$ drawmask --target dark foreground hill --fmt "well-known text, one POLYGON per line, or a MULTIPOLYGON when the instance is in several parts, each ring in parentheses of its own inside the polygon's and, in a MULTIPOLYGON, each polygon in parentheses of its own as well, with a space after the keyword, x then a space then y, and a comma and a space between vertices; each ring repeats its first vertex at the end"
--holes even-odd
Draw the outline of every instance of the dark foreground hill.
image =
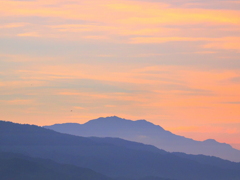
POLYGON ((54 130, 58 132, 81 136, 88 137, 92 136, 101 137, 118 137, 127 140, 149 144, 153 145, 161 149, 171 152, 183 152, 189 154, 201 154, 218 157, 232 161, 240 162, 240 151, 231 147, 230 145, 224 143, 220 143, 212 139, 210 139, 203 141, 196 141, 192 139, 181 136, 176 135, 170 132, 165 130, 161 127, 153 124, 145 120, 140 120, 136 121, 128 120, 113 116, 114 117, 100 118, 91 120, 84 124, 70 123, 61 124, 57 124, 50 126, 43 126, 46 128, 54 130))
MULTIPOLYGON (((57 163, 51 160, 46 159, 34 158, 19 154, 8 152, 0 152, 0 179, 3 180, 135 180, 137 179, 119 178, 113 179, 95 172, 92 170, 86 168, 82 168, 72 165, 63 164, 57 163)), ((145 177, 138 180, 173 180, 171 179, 162 178, 156 177, 145 177)))
POLYGON ((50 160, 35 158, 28 157, 20 154, 5 152, 0 152, 0 179, 3 180, 112 180, 105 176, 95 172, 92 170, 71 165, 60 164, 50 160))
POLYGON ((22 125, 9 122, 0 121, 0 151, 23 153, 27 156, 50 159, 60 163, 70 164, 80 167, 89 168, 97 172, 108 176, 112 178, 117 178, 124 179, 128 178, 143 179, 160 179, 160 178, 180 180, 240 180, 240 164, 228 161, 227 162, 231 165, 228 169, 223 165, 226 161, 219 159, 217 166, 208 162, 202 162, 163 151, 151 146, 115 138, 87 138, 64 134, 59 133, 54 131, 31 125, 22 125))

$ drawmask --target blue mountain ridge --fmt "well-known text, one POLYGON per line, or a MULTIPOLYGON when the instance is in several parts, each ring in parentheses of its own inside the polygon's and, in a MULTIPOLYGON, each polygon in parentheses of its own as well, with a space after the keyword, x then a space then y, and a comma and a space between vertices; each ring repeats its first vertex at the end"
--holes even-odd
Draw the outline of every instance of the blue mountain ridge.
POLYGON ((171 133, 170 131, 167 131, 160 126, 152 123, 145 120, 140 120, 134 121, 121 118, 114 116, 109 117, 101 117, 97 119, 91 120, 85 123, 86 124, 70 123, 56 124, 49 126, 44 126, 44 128, 55 130, 55 131, 79 136, 88 137, 94 136, 97 137, 118 137, 127 140, 153 145, 159 148, 169 152, 183 152, 189 154, 194 154, 196 155, 201 154, 210 156, 214 156, 231 161, 240 162, 240 151, 231 147, 229 144, 224 143, 220 143, 212 139, 208 139, 204 141, 198 141, 171 133))
POLYGON ((33 125, 24 125, 8 122, 0 121, 0 152, 19 153, 30 157, 37 158, 49 159, 58 163, 68 164, 80 167, 91 169, 96 172, 103 174, 111 178, 122 180, 137 180, 141 179, 148 180, 160 180, 164 179, 179 180, 240 180, 240 163, 236 163, 217 158, 218 163, 210 157, 204 156, 204 162, 202 162, 197 158, 189 157, 187 154, 181 155, 170 153, 150 145, 146 145, 141 143, 133 142, 117 138, 81 137, 57 132, 33 125))

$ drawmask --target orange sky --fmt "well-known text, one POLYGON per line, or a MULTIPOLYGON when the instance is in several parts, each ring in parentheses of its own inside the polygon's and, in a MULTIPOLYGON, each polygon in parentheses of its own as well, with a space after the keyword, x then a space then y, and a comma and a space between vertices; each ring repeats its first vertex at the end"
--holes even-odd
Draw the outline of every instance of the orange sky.
POLYGON ((240 3, 236 1, 219 1, 213 0, 197 2, 198 1, 183 0, 178 2, 169 0, 156 1, 152 0, 105 0, 101 1, 65 0, 29 0, 24 1, 2 0, 0 6, 0 119, 14 122, 44 125, 67 122, 75 122, 82 123, 98 117, 115 115, 133 120, 145 119, 159 125, 173 133, 199 140, 213 138, 220 142, 227 142, 240 150, 240 119, 240 3))

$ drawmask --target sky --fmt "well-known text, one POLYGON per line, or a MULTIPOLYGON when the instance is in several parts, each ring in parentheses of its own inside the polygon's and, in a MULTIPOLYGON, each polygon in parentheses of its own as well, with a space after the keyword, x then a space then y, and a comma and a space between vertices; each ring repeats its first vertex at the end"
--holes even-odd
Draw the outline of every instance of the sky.
POLYGON ((96 118, 116 115, 123 118, 135 120, 144 119, 158 125, 176 134, 202 141, 209 138, 230 144, 240 150, 240 0, 234 0, 100 0, 0 0, 0 120, 39 125, 49 125, 57 123, 72 122, 83 123, 96 118))

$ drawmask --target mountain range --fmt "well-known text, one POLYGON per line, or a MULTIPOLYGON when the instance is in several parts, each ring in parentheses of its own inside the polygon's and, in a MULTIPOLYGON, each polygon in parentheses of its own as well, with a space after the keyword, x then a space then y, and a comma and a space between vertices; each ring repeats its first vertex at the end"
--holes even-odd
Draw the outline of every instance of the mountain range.
POLYGON ((10 155, 17 153, 21 157, 5 159, 6 155, 0 156, 0 168, 4 169, 4 164, 8 165, 4 172, 10 172, 14 169, 22 168, 21 171, 26 175, 33 177, 31 168, 35 169, 35 177, 39 173, 44 175, 46 172, 46 179, 50 176, 62 174, 68 179, 71 174, 74 178, 87 179, 91 174, 94 176, 91 180, 98 176, 104 180, 168 180, 240 180, 240 164, 215 157, 205 156, 204 155, 198 156, 181 153, 170 153, 153 146, 125 140, 118 138, 83 137, 61 133, 34 125, 18 124, 10 122, 0 121, 0 153, 10 153, 10 155))
POLYGON ((92 170, 85 168, 78 167, 73 165, 62 164, 49 160, 45 159, 28 157, 28 156, 16 153, 8 152, 0 152, 0 179, 3 180, 78 180, 82 179, 87 180, 113 180, 99 173, 97 173, 92 170))
POLYGON ((53 130, 58 132, 87 137, 95 136, 98 137, 118 137, 127 140, 153 145, 161 149, 165 150, 169 152, 183 152, 189 154, 194 154, 196 155, 201 154, 210 156, 214 156, 231 161, 240 162, 240 151, 231 147, 229 144, 224 143, 220 143, 213 139, 208 139, 204 141, 198 141, 188 138, 174 134, 169 131, 164 130, 161 126, 154 124, 145 120, 139 120, 135 121, 124 119, 114 116, 110 117, 100 118, 88 121, 84 124, 72 123, 56 124, 49 126, 44 126, 45 128, 53 130))

